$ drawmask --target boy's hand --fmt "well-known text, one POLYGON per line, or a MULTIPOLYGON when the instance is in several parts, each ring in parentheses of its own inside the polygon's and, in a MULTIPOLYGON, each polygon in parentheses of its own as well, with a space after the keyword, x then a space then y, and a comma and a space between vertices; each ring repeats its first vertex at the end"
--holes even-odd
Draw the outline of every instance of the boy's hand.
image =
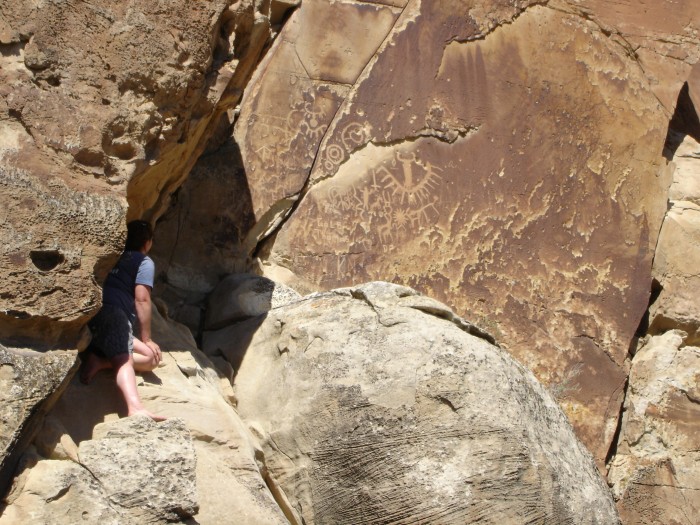
POLYGON ((160 348, 159 345, 152 340, 150 340, 144 343, 153 351, 157 364, 161 361, 162 357, 162 353, 160 348))

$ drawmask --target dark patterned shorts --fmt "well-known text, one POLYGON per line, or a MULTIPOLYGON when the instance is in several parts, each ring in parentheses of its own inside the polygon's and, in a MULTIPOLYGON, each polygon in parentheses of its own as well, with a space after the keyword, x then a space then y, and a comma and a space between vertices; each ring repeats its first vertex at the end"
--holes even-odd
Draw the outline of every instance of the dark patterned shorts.
POLYGON ((90 321, 89 326, 93 336, 90 346, 95 353, 104 357, 109 358, 124 354, 133 354, 133 329, 126 313, 120 308, 110 305, 104 305, 99 313, 90 321))

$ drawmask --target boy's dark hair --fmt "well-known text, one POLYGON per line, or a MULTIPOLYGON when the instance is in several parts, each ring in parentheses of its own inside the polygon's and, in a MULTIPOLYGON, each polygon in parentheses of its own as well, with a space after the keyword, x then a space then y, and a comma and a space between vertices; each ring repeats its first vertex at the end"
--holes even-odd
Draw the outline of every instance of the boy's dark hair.
POLYGON ((153 231, 149 222, 139 220, 131 221, 127 226, 127 236, 125 246, 125 251, 140 251, 148 241, 153 239, 153 231))

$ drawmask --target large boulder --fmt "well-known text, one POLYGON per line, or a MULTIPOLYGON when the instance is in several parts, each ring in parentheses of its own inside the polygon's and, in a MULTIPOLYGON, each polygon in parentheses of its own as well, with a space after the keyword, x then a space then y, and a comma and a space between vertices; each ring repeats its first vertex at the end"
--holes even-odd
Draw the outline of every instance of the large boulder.
POLYGON ((156 424, 139 417, 118 419, 125 409, 111 371, 99 373, 90 386, 82 385, 75 377, 50 413, 20 465, 13 489, 7 497, 0 521, 3 525, 25 522, 34 515, 33 523, 76 523, 80 522, 133 523, 176 521, 186 522, 189 514, 202 525, 230 522, 233 516, 238 522, 254 525, 285 524, 285 516, 269 489, 264 454, 239 418, 231 403, 233 396, 230 383, 215 372, 212 364, 197 348, 188 329, 164 318, 154 309, 154 338, 161 346, 164 356, 160 368, 137 377, 139 393, 147 409, 174 419, 156 424))
POLYGON ((408 285, 487 322, 501 343, 559 395, 562 407, 602 468, 615 435, 628 367, 628 349, 649 302, 652 256, 666 205, 669 171, 661 153, 678 93, 698 58, 699 15, 692 2, 662 2, 647 10, 596 1, 558 2, 478 0, 472 2, 395 0, 390 2, 308 1, 290 19, 247 90, 234 131, 247 180, 248 218, 255 218, 242 244, 265 261, 266 275, 306 292, 380 279, 408 285), (659 60, 660 53, 679 60, 659 60), (255 247, 268 234, 270 241, 255 247))
POLYGON ((533 375, 499 348, 467 331, 471 325, 456 318, 448 308, 405 287, 384 283, 372 283, 358 287, 317 294, 268 312, 248 342, 245 332, 252 320, 240 324, 241 337, 232 337, 224 354, 243 356, 234 383, 240 414, 262 441, 271 476, 278 481, 293 509, 296 523, 383 523, 387 522, 456 523, 564 523, 613 524, 618 522, 612 498, 587 450, 581 445, 556 401, 536 380, 533 375))

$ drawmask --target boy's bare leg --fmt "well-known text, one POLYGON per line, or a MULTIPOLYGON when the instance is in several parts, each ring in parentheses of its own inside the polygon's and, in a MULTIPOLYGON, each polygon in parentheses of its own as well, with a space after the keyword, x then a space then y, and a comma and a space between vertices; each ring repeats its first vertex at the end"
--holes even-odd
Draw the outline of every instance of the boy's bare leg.
POLYGON ((133 343, 133 364, 135 371, 140 372, 144 372, 151 371, 158 367, 160 360, 153 350, 139 339, 134 336, 133 343))
POLYGON ((79 379, 84 384, 89 384, 97 373, 102 370, 111 368, 112 364, 110 361, 97 355, 93 352, 88 351, 86 361, 81 365, 79 379))
POLYGON ((116 381, 127 405, 127 412, 128 416, 137 415, 144 415, 156 421, 162 421, 167 418, 154 414, 144 408, 141 402, 137 389, 133 358, 128 354, 121 354, 111 359, 111 363, 116 372, 116 381))

